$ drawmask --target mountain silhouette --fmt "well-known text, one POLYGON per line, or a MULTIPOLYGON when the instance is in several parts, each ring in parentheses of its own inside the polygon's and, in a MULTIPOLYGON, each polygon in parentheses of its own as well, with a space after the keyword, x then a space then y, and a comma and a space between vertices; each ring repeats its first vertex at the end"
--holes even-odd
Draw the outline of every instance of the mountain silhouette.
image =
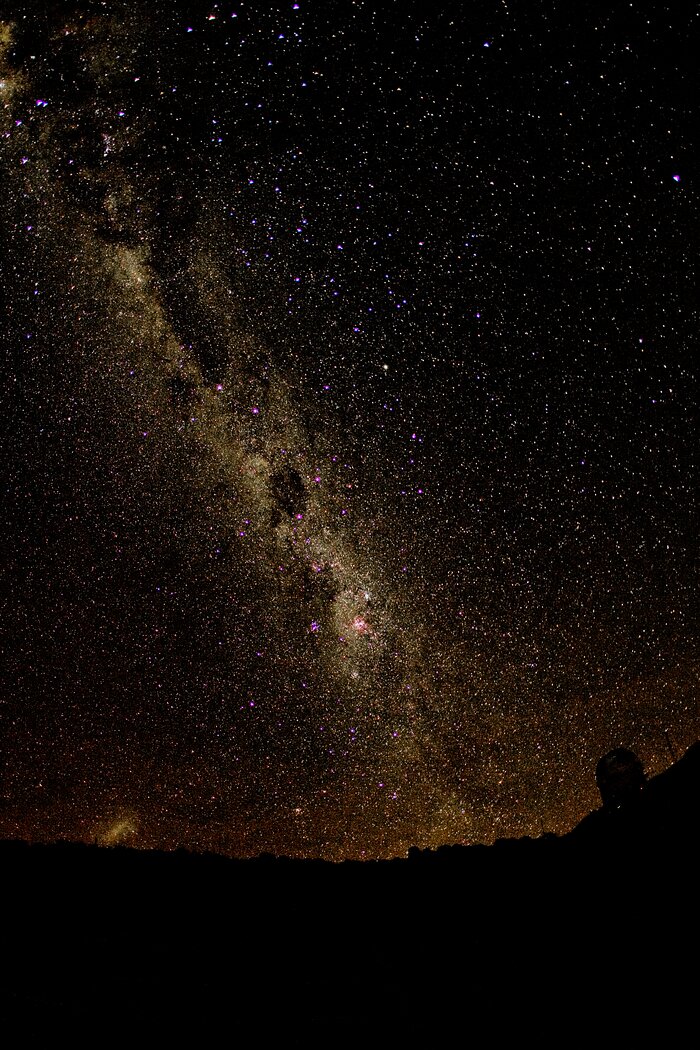
POLYGON ((566 835, 498 841, 492 845, 411 850, 408 857, 389 861, 331 863, 270 856, 239 860, 181 850, 171 853, 69 843, 34 845, 11 841, 0 843, 4 891, 0 1001, 5 1046, 26 1046, 61 1038, 93 1046, 123 1038, 213 1046, 349 1047, 440 1046, 532 1039, 564 1045, 586 1037, 602 1043, 656 1036, 671 1044, 689 1037, 696 999, 698 814, 700 798, 700 743, 694 744, 678 762, 625 797, 592 812, 566 835))

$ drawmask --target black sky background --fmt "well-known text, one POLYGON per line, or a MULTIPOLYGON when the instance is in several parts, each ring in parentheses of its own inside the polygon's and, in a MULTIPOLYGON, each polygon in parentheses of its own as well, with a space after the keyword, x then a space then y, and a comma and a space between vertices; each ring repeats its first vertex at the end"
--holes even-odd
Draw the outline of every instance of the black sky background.
POLYGON ((697 16, 678 5, 333 3, 2 5, 3 429, 2 835, 211 848, 238 855, 272 852, 328 857, 401 855, 409 847, 565 830, 597 804, 592 772, 602 752, 624 743, 656 773, 697 738, 696 485, 697 216, 695 198, 697 16))

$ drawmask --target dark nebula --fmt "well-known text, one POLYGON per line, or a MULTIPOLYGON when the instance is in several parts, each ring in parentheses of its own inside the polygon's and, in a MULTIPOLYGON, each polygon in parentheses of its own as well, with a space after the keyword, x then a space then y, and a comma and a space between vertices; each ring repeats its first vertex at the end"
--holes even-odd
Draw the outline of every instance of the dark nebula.
POLYGON ((697 204, 694 194, 697 12, 645 3, 621 6, 501 0, 430 5, 412 2, 150 3, 0 3, 0 102, 2 347, 0 837, 93 842, 335 859, 403 856, 408 849, 566 831, 599 803, 593 771, 600 756, 619 746, 631 749, 653 776, 697 740, 697 204))

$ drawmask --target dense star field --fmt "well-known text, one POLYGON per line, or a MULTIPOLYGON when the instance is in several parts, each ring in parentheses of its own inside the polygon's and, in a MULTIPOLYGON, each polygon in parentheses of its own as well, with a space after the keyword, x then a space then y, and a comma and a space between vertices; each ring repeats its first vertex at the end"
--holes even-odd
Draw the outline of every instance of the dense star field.
POLYGON ((94 2, 0 2, 0 102, 2 327, 0 837, 214 850, 243 858, 263 852, 332 859, 402 856, 408 848, 567 831, 599 802, 592 771, 601 754, 619 744, 633 749, 655 774, 697 739, 697 206, 693 185, 697 129, 697 12, 679 5, 507 1, 444 3, 302 0, 298 3, 94 2))

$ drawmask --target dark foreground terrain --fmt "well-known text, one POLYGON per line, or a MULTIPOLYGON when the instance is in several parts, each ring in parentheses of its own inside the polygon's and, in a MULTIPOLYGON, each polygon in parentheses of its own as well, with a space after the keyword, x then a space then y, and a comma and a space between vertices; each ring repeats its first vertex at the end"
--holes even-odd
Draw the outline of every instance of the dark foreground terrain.
POLYGON ((698 1002, 698 814, 700 810, 700 743, 667 771, 648 782, 640 796, 616 809, 595 811, 565 837, 500 841, 489 847, 451 847, 394 861, 334 864, 267 857, 245 861, 181 852, 171 854, 67 844, 33 846, 10 842, 0 844, 2 883, 1 1025, 4 1046, 52 1045, 63 1040, 96 1047, 117 1042, 239 1047, 456 1046, 542 1042, 566 1046, 593 1039, 602 1046, 653 1042, 670 1047, 695 1043, 698 1002))

